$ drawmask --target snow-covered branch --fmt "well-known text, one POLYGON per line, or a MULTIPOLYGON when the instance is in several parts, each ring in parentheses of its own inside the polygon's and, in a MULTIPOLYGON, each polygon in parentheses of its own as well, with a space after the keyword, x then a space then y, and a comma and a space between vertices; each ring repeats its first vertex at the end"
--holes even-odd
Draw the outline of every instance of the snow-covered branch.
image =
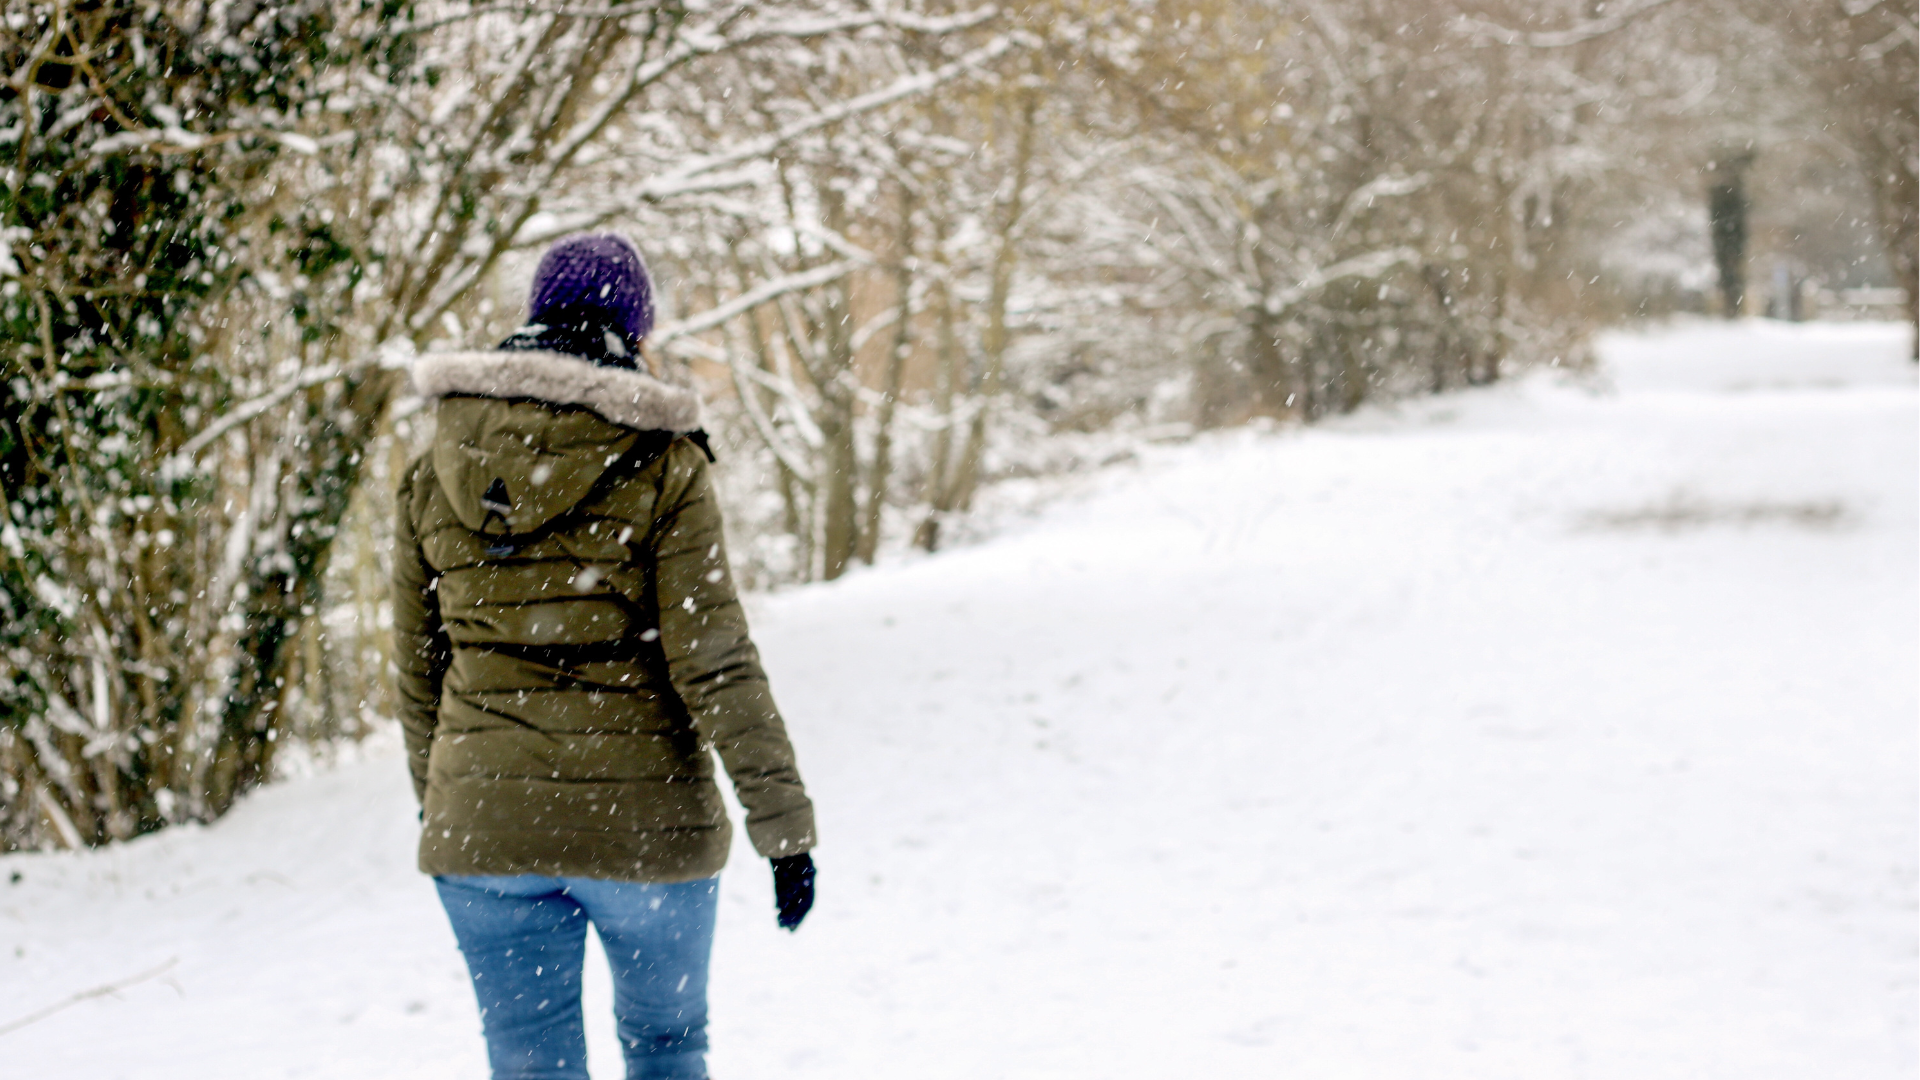
POLYGON ((697 205, 776 231, 790 230, 796 235, 815 240, 830 250, 848 260, 869 264, 876 261, 872 253, 852 243, 839 233, 810 221, 796 221, 784 215, 770 212, 763 207, 741 200, 716 196, 709 196, 697 200, 697 205))
POLYGON ((1411 194, 1425 188, 1432 179, 1429 173, 1421 172, 1410 175, 1389 173, 1377 177, 1355 190, 1345 202, 1331 232, 1336 239, 1360 212, 1371 207, 1377 199, 1411 194))
POLYGON ((762 159, 799 137, 842 122, 850 118, 925 93, 945 83, 976 72, 1025 43, 1025 38, 1007 33, 936 69, 900 78, 888 86, 851 99, 761 137, 745 141, 735 147, 691 160, 639 185, 639 196, 656 202, 696 189, 701 176, 748 161, 762 159))
POLYGON ((1409 264, 1417 264, 1423 260, 1422 253, 1412 248, 1403 246, 1363 254, 1312 271, 1293 286, 1268 294, 1260 305, 1269 316, 1279 316, 1336 281, 1351 278, 1371 279, 1380 277, 1396 267, 1409 264))
POLYGON ((812 289, 839 279, 858 269, 861 263, 850 260, 843 260, 770 281, 696 316, 660 327, 651 339, 656 345, 665 346, 683 338, 713 329, 746 312, 791 293, 812 289))
POLYGON ((1538 49, 1556 49, 1573 47, 1622 30, 1644 15, 1675 2, 1675 0, 1643 0, 1613 13, 1585 20, 1565 29, 1556 31, 1518 31, 1490 21, 1463 15, 1456 24, 1460 31, 1475 37, 1505 45, 1523 45, 1538 49))
POLYGON ((353 365, 332 364, 302 372, 274 391, 246 401, 223 414, 161 461, 159 465, 160 475, 175 476, 190 468, 198 453, 232 430, 268 412, 298 393, 341 377, 349 372, 353 365))

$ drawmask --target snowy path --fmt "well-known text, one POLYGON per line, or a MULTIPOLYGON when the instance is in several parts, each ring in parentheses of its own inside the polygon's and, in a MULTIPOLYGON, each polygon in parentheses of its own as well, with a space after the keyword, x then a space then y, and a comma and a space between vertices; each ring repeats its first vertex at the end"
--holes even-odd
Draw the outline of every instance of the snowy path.
MULTIPOLYGON (((1595 394, 1543 378, 1351 418, 1305 434, 1222 436, 1101 475, 1085 493, 981 546, 759 601, 756 628, 822 813, 822 905, 795 938, 773 930, 766 870, 740 849, 727 879, 715 978, 715 1076, 755 1078, 1448 1078, 1889 1078, 1915 1075, 1917 499, 1915 380, 1899 328, 1751 325, 1609 339, 1613 393, 1595 394)), ((177 961, 162 975, 0 1036, 0 1078, 473 1078, 485 1075, 472 998, 428 883, 412 871, 413 813, 398 759, 387 756, 263 792, 212 830, 179 830, 104 853, 0 858, 0 1025, 79 991, 177 961)), ((608 1024, 595 1026, 596 1076, 618 1075, 608 1024)))

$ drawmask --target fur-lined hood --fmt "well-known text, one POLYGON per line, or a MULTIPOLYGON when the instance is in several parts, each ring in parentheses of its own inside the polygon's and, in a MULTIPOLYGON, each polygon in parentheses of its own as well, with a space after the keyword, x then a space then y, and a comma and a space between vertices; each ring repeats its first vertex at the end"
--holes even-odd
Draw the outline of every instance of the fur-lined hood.
POLYGON ((415 360, 412 377, 415 389, 430 401, 456 394, 508 399, 532 399, 554 404, 584 407, 611 423, 640 431, 691 432, 701 427, 701 404, 697 393, 690 385, 659 379, 645 372, 599 365, 587 360, 560 352, 491 350, 426 353, 415 360))

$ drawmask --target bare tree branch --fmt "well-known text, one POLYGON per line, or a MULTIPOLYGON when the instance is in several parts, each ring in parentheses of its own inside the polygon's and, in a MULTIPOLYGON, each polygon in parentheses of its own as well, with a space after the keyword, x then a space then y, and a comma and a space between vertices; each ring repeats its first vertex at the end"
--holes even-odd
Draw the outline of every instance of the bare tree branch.
POLYGON ((861 264, 852 260, 844 260, 773 280, 697 316, 660 327, 651 338, 656 345, 665 346, 681 338, 710 330, 747 311, 791 293, 819 287, 842 278, 858 269, 861 264))
POLYGON ((1527 32, 1516 31, 1492 22, 1463 15, 1456 24, 1460 30, 1480 38, 1506 45, 1524 45, 1539 49, 1555 49, 1571 47, 1617 32, 1651 11, 1667 6, 1676 0, 1643 0, 1643 2, 1609 15, 1583 21, 1564 30, 1527 32))
POLYGON ((1294 286, 1269 295, 1261 305, 1268 314, 1277 316, 1336 281, 1347 278, 1375 278, 1400 265, 1419 263, 1424 257, 1417 250, 1403 246, 1368 253, 1341 261, 1313 271, 1294 286))
POLYGON ((174 957, 157 966, 120 980, 75 993, 60 1001, 30 1013, 23 1017, 0 1025, 0 1035, 6 1035, 49 1017, 72 1006, 91 999, 108 996, 140 983, 160 976, 178 964, 178 958, 174 957))

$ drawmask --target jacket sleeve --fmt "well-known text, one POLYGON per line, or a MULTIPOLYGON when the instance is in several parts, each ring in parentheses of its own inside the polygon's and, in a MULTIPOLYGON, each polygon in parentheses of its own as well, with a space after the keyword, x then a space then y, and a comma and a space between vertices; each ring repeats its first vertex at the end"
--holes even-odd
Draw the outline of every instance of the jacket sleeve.
POLYGON ((414 510, 416 486, 435 482, 425 458, 408 471, 397 492, 392 601, 393 625, 393 649, 400 714, 415 797, 424 804, 429 753, 437 721, 442 682, 450 657, 450 645, 439 616, 437 576, 424 557, 417 534, 414 510))
POLYGON ((702 739, 716 749, 746 813, 747 833, 756 851, 765 858, 792 855, 811 850, 816 841, 813 807, 805 792, 784 723, 776 707, 730 576, 722 532, 722 516, 712 489, 704 456, 683 440, 670 450, 663 476, 658 518, 651 536, 660 637, 672 683, 702 739))

